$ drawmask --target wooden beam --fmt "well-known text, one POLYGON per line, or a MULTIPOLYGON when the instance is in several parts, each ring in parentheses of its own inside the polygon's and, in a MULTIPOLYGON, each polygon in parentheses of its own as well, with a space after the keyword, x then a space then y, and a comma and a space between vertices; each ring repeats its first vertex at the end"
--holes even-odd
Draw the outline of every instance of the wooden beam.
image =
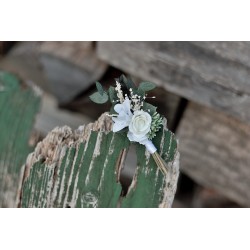
POLYGON ((98 42, 98 53, 99 57, 114 66, 140 78, 152 81, 165 88, 169 91, 181 96, 209 107, 212 107, 238 118, 250 124, 250 114, 249 110, 250 102, 250 68, 246 61, 250 59, 249 53, 250 45, 249 43, 244 44, 245 48, 241 53, 247 51, 243 60, 239 61, 232 59, 236 57, 224 57, 219 53, 211 52, 211 50, 206 49, 199 44, 195 44, 187 42, 98 42))
POLYGON ((65 126, 65 125, 69 126, 73 129, 77 129, 78 128, 80 124, 86 124, 92 121, 92 119, 85 115, 76 112, 72 112, 68 110, 64 109, 59 109, 58 107, 57 100, 52 96, 48 94, 44 93, 43 92, 41 103, 41 109, 38 115, 37 116, 34 128, 38 133, 44 137, 53 129, 56 127, 61 126, 65 126))
POLYGON ((60 103, 66 103, 70 101, 81 92, 89 88, 91 84, 100 79, 107 69, 108 65, 97 57, 94 42, 19 42, 0 63, 1 68, 16 73, 26 80, 31 80, 40 85, 40 87, 56 97, 60 103))
POLYGON ((248 190, 250 189, 250 142, 250 126, 243 123, 238 120, 228 117, 223 114, 190 102, 188 106, 177 132, 177 135, 180 141, 181 163, 181 170, 197 182, 202 185, 215 190, 244 206, 250 206, 250 194, 248 190))

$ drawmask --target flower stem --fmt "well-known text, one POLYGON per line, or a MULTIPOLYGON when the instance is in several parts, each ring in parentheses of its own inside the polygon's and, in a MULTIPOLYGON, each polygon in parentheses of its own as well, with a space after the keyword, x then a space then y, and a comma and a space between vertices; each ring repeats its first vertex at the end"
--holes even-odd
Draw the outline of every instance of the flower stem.
POLYGON ((166 164, 159 154, 158 155, 156 147, 153 145, 152 141, 148 140, 147 140, 144 145, 145 145, 145 146, 150 153, 150 155, 151 153, 153 157, 155 161, 155 162, 160 169, 163 174, 166 175, 167 175, 167 168, 166 164))
POLYGON ((160 169, 164 175, 167 175, 168 171, 167 172, 166 164, 161 157, 157 152, 153 153, 152 155, 157 165, 160 169))

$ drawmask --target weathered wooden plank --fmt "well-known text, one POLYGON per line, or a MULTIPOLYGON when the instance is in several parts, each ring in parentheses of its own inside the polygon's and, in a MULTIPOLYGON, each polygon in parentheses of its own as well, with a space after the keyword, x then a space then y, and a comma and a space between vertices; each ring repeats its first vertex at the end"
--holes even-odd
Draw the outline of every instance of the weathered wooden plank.
POLYGON ((191 206, 193 208, 236 208, 241 207, 240 205, 232 201, 223 195, 222 194, 218 194, 216 191, 209 189, 203 187, 197 186, 195 190, 194 195, 192 199, 191 206))
POLYGON ((218 42, 212 41, 208 41, 210 42, 204 41, 202 42, 196 41, 189 42, 195 45, 218 55, 218 56, 228 60, 233 61, 239 63, 248 67, 250 67, 250 59, 249 61, 250 55, 250 42, 246 41, 242 42, 243 41, 216 41, 218 42))
POLYGON ((78 128, 79 125, 83 123, 87 124, 88 123, 92 121, 92 119, 85 115, 76 112, 72 112, 64 109, 59 109, 55 97, 45 93, 43 93, 42 98, 41 105, 41 109, 38 115, 37 116, 35 124, 35 130, 41 134, 42 136, 46 136, 48 132, 49 132, 54 128, 58 126, 62 126, 66 125, 74 129, 78 128))
POLYGON ((250 102, 250 69, 247 64, 234 60, 220 56, 218 53, 214 53, 189 42, 100 42, 98 45, 98 54, 102 59, 119 68, 131 74, 141 78, 150 80, 164 87, 169 91, 204 105, 215 108, 240 119, 246 122, 250 123, 250 114, 249 110, 250 102))
POLYGON ((16 45, 4 59, 0 62, 0 66, 6 70, 17 73, 24 79, 31 80, 40 85, 43 89, 57 97, 60 103, 65 103, 70 101, 81 92, 89 88, 89 86, 101 77, 105 72, 108 65, 102 61, 97 57, 95 48, 93 42, 21 42, 16 45))
POLYGON ((173 134, 165 128, 155 139, 155 144, 161 148, 161 154, 168 163, 169 173, 166 179, 149 156, 144 147, 138 147, 137 152, 138 165, 137 172, 132 183, 129 191, 127 197, 122 197, 122 187, 119 181, 121 169, 125 163, 126 155, 130 143, 128 139, 121 134, 111 132, 112 121, 105 113, 93 124, 83 126, 74 131, 67 127, 57 128, 50 132, 44 140, 38 144, 34 152, 30 154, 26 162, 19 200, 19 207, 160 207, 170 207, 173 201, 176 188, 179 171, 177 144, 173 134))
POLYGON ((19 176, 21 171, 21 166, 23 165, 28 154, 32 149, 29 143, 31 133, 33 126, 35 116, 38 111, 40 100, 39 92, 35 88, 29 87, 24 84, 21 84, 15 76, 4 72, 0 72, 0 148, 0 207, 15 207, 16 195, 18 187, 19 176))
POLYGON ((243 123, 238 120, 229 117, 219 112, 191 103, 188 106, 177 132, 178 137, 180 141, 181 165, 181 170, 191 177, 197 182, 202 185, 215 190, 244 206, 250 206, 250 195, 248 191, 250 187, 250 143, 250 126, 243 123))
POLYGON ((40 59, 49 82, 52 93, 58 98, 59 102, 64 103, 71 100, 82 91, 87 89, 91 84, 100 79, 107 69, 108 65, 102 61, 97 57, 95 47, 93 42, 42 42, 40 48, 40 59))
POLYGON ((39 42, 19 42, 13 46, 8 54, 1 58, 0 63, 0 68, 5 71, 14 73, 24 80, 34 82, 38 86, 45 91, 49 91, 49 86, 43 71, 42 66, 39 60, 39 42))

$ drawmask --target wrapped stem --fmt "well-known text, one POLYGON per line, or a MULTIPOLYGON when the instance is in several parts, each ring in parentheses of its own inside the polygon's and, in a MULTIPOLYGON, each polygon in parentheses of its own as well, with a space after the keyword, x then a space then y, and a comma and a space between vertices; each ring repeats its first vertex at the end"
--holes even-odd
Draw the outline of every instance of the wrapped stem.
POLYGON ((145 144, 144 144, 147 149, 153 157, 155 161, 155 162, 160 169, 164 175, 167 175, 167 169, 166 164, 165 162, 157 152, 157 150, 155 146, 153 145, 152 141, 148 140, 147 140, 145 144))

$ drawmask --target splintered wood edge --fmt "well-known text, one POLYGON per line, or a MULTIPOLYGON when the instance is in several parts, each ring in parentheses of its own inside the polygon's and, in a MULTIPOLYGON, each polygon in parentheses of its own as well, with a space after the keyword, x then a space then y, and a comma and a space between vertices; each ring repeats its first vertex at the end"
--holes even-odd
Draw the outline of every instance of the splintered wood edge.
POLYGON ((177 148, 176 154, 174 160, 168 170, 170 171, 170 174, 167 175, 165 179, 165 187, 163 193, 163 197, 162 201, 159 205, 159 208, 170 208, 172 205, 175 195, 177 189, 177 185, 179 176, 179 164, 180 154, 178 151, 178 145, 177 148))
MULTIPOLYGON (((29 175, 31 167, 38 161, 44 162, 48 165, 53 165, 57 163, 59 159, 62 159, 66 152, 66 146, 73 146, 81 143, 87 141, 92 131, 99 131, 103 132, 108 133, 112 130, 112 121, 107 112, 102 114, 96 122, 85 125, 79 126, 78 129, 74 130, 67 126, 59 127, 54 128, 43 140, 44 141, 39 142, 33 152, 28 155, 25 165, 22 168, 22 172, 20 176, 19 185, 17 195, 16 205, 18 206, 21 200, 21 196, 22 188, 24 182, 29 175)), ((120 173, 119 167, 117 165, 118 173, 120 173)))
MULTIPOLYGON (((87 141, 92 131, 98 131, 108 133, 112 130, 113 123, 107 112, 102 114, 96 122, 85 125, 79 126, 74 132, 69 126, 58 127, 54 128, 44 139, 44 140, 38 143, 34 151, 28 155, 26 162, 23 168, 19 183, 18 193, 16 203, 17 206, 19 206, 21 201, 22 189, 23 184, 27 177, 29 176, 30 170, 35 163, 39 161, 44 162, 48 165, 52 166, 58 162, 59 160, 63 158, 66 152, 66 148, 69 146, 75 146, 83 142, 87 141)), ((165 178, 165 186, 163 192, 163 198, 158 207, 171 207, 175 195, 179 173, 179 159, 178 144, 176 153, 173 161, 168 163, 168 168, 169 174, 165 178)), ((119 182, 121 169, 123 168, 126 159, 127 151, 125 148, 121 153, 116 168, 117 178, 117 182, 119 182)), ((133 188, 136 184, 137 180, 137 174, 135 173, 133 180, 129 188, 129 190, 133 188)), ((163 129, 167 129, 167 121, 168 120, 164 119, 163 129)))
MULTIPOLYGON (((165 185, 163 193, 163 197, 162 201, 159 205, 160 208, 167 208, 171 207, 174 199, 177 188, 178 181, 179 175, 180 169, 179 171, 180 154, 178 148, 178 146, 179 144, 177 139, 177 146, 175 155, 173 161, 168 163, 167 165, 169 174, 165 177, 165 185)), ((163 127, 166 131, 167 129, 167 120, 165 117, 163 120, 163 127)))
POLYGON ((77 129, 73 131, 70 127, 66 126, 54 128, 46 137, 44 140, 38 143, 33 153, 28 156, 25 167, 25 178, 28 174, 30 169, 33 164, 39 161, 43 161, 50 165, 58 161, 58 157, 62 158, 64 156, 58 154, 58 150, 62 148, 67 145, 67 146, 71 146, 76 145, 87 140, 92 130, 93 131, 101 131, 107 133, 111 131, 112 125, 112 121, 108 115, 105 112, 96 122, 81 126, 77 129))

